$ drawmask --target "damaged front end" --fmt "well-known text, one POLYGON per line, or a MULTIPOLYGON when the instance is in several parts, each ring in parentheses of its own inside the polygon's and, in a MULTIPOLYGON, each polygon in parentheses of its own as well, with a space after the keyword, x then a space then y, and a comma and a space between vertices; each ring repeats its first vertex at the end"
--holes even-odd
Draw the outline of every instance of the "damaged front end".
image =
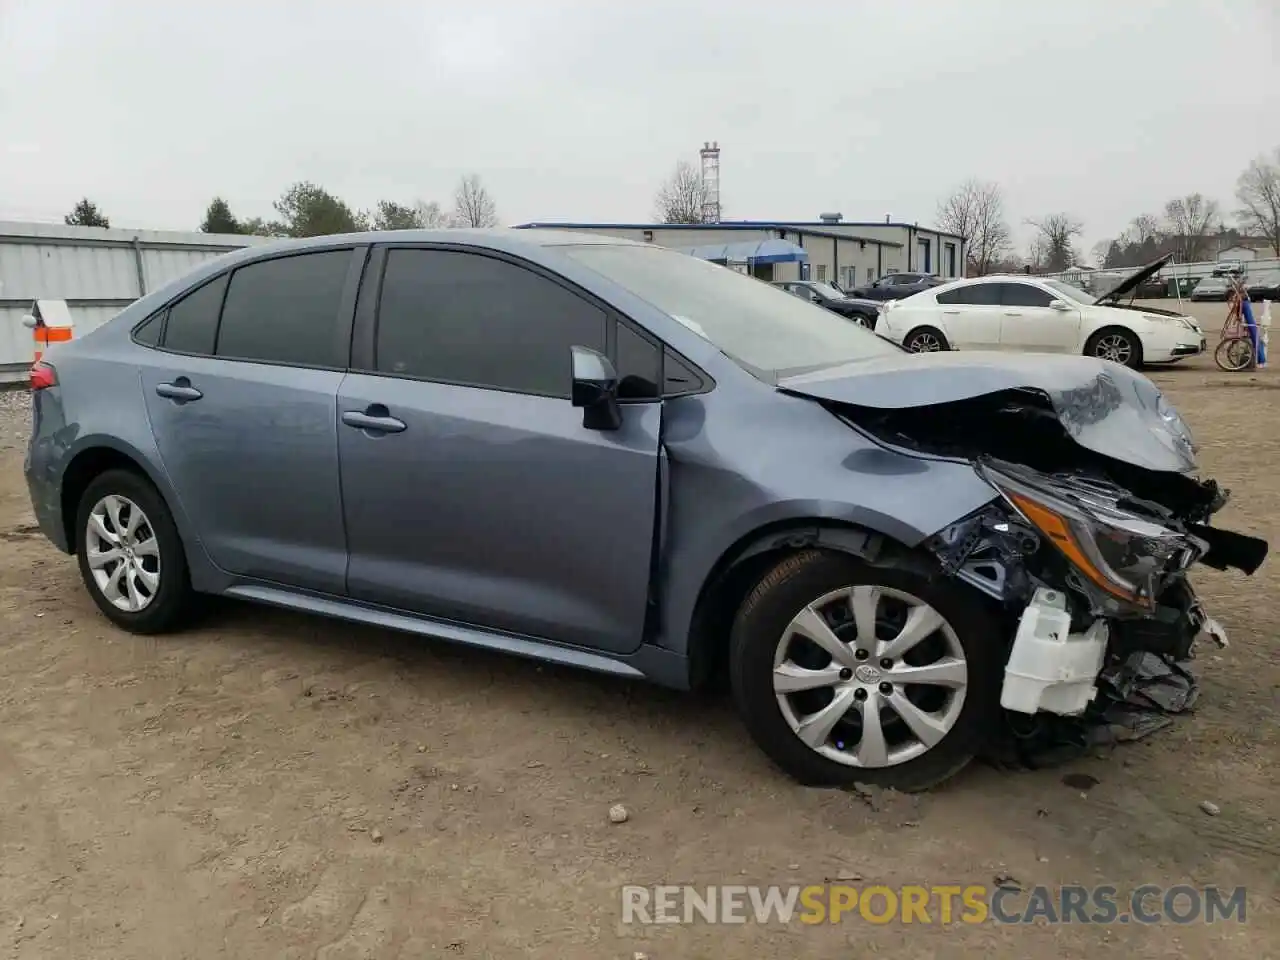
POLYGON ((1132 373, 1099 369, 1094 379, 1056 390, 1018 385, 944 402, 871 406, 849 389, 820 396, 832 412, 881 443, 918 455, 967 460, 1000 496, 925 541, 944 572, 998 602, 1007 619, 1008 652, 1001 701, 1013 731, 1041 751, 1072 741, 1082 744, 1141 736, 1195 701, 1196 685, 1186 666, 1200 637, 1225 646, 1224 630, 1205 612, 1186 575, 1194 563, 1253 574, 1268 553, 1265 541, 1210 526, 1210 518, 1226 503, 1229 491, 1192 475, 1195 447, 1186 426, 1149 381, 1135 385, 1132 373))

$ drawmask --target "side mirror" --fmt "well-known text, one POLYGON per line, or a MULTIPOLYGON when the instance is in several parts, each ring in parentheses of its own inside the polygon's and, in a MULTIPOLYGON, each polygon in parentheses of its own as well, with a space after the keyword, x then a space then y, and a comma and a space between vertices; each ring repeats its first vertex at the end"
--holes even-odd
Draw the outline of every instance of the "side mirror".
POLYGON ((1068 311, 1072 308, 1066 302, 1060 299, 1053 299, 1050 304, 1050 307, 1059 311, 1068 311))
POLYGON ((35 317, 30 314, 26 314, 21 317, 21 325, 29 329, 35 329, 38 323, 35 317))
POLYGON ((597 351, 582 346, 571 346, 571 369, 572 373, 571 396, 572 406, 583 409, 583 425, 585 429, 602 430, 618 430, 622 421, 621 412, 617 397, 618 379, 616 371, 609 359, 597 351))

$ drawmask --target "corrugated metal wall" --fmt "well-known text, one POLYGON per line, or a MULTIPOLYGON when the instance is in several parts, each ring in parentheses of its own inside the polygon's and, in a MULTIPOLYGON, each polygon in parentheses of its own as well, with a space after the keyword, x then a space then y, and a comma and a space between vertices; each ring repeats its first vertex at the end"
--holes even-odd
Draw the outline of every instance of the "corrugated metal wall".
POLYGON ((140 231, 8 222, 0 221, 0 381, 22 380, 33 356, 32 332, 20 323, 35 299, 66 299, 75 324, 79 336, 108 320, 135 299, 187 273, 203 261, 251 244, 267 242, 265 238, 176 232, 140 231))

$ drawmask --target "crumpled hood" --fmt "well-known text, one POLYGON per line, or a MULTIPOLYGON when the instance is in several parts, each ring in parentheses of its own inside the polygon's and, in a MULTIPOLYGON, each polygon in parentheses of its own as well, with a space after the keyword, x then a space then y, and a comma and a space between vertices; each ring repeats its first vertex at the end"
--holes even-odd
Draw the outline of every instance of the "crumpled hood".
POLYGON ((933 353, 879 356, 811 373, 779 379, 777 387, 782 392, 833 403, 886 410, 938 405, 938 417, 946 417, 945 404, 1008 391, 1029 390, 1044 394, 1063 427, 1076 443, 1097 453, 1150 470, 1186 473, 1195 469, 1195 445, 1185 424, 1149 379, 1121 365, 1091 357, 1054 355, 948 351, 933 353))

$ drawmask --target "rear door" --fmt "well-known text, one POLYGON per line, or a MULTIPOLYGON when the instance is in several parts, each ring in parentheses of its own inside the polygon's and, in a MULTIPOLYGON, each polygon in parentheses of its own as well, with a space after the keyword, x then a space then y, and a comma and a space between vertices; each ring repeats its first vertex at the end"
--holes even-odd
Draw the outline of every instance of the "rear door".
POLYGON ((976 350, 997 350, 1000 344, 1001 314, 999 283, 981 283, 970 284, 938 293, 935 298, 939 306, 943 329, 953 348, 976 350))
POLYGON ((250 263, 210 281, 171 306, 161 318, 159 342, 140 372, 147 410, 164 467, 210 558, 226 572, 339 595, 345 585, 346 553, 340 497, 335 403, 348 360, 352 310, 366 247, 311 252, 250 263))
POLYGON ((474 248, 392 247, 378 252, 373 270, 382 280, 362 293, 352 371, 342 386, 338 401, 342 489, 350 556, 347 584, 350 597, 486 628, 618 652, 634 650, 642 640, 648 599, 660 457, 661 402, 656 398, 660 351, 655 343, 619 322, 606 306, 530 264, 474 248), (570 346, 588 347, 617 356, 625 403, 621 429, 609 432, 585 429, 582 411, 570 405, 570 346))
POLYGON ((1002 311, 1000 333, 1000 342, 1004 349, 1033 352, 1075 352, 1080 337, 1081 313, 1071 300, 1060 300, 1069 308, 1061 310, 1049 306, 1055 298, 1045 290, 1031 283, 1009 281, 1000 283, 1002 311))

